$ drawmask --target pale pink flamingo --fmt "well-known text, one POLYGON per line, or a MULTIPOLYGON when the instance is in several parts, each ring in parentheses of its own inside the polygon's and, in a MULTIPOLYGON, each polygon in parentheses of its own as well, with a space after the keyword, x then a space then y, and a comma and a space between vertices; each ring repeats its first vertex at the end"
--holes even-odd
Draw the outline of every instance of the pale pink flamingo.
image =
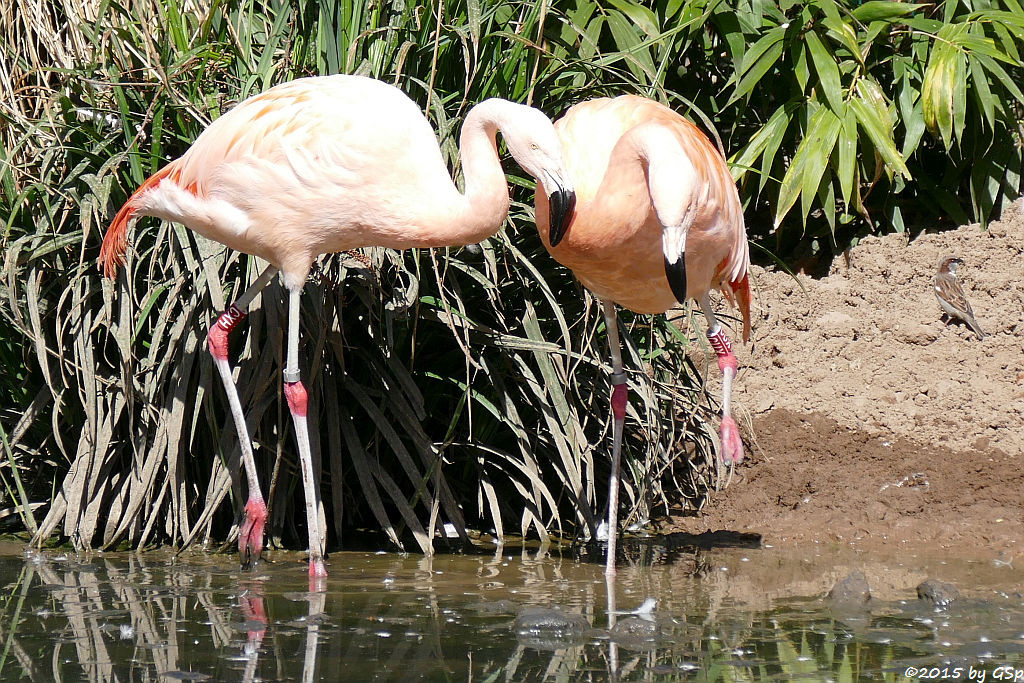
POLYGON ((278 272, 290 296, 284 389, 295 428, 306 500, 310 578, 326 576, 324 561, 325 530, 319 528, 319 483, 314 478, 306 419, 307 393, 301 381, 298 358, 300 295, 312 264, 319 255, 374 245, 399 249, 473 244, 492 236, 501 226, 509 207, 508 187, 495 144, 499 129, 511 154, 550 197, 557 226, 572 207, 573 193, 562 164, 560 147, 550 120, 537 109, 500 99, 489 99, 472 108, 465 117, 459 141, 466 193, 458 191, 443 159, 435 133, 415 103, 393 85, 351 74, 297 79, 247 99, 213 122, 184 154, 147 179, 122 207, 104 237, 99 260, 109 278, 125 260, 129 224, 135 216, 148 215, 179 223, 232 249, 257 256, 270 263, 254 283, 223 312, 208 333, 208 346, 225 387, 240 442, 250 492, 238 543, 244 566, 259 559, 267 510, 257 477, 252 448, 228 358, 228 334, 245 315, 252 300, 278 272))
POLYGON ((661 313, 692 296, 698 301, 709 325, 707 336, 716 353, 723 378, 720 458, 726 463, 739 462, 743 456, 742 442, 731 412, 731 387, 738 365, 729 340, 712 309, 709 293, 713 287, 738 300, 744 323, 743 341, 749 341, 749 319, 748 245, 736 186, 722 155, 694 125, 662 104, 629 94, 613 99, 603 98, 577 104, 555 123, 569 176, 576 192, 575 211, 564 225, 555 210, 540 193, 536 199, 536 223, 548 251, 600 299, 604 311, 612 358, 613 447, 608 519, 608 549, 606 573, 613 574, 617 528, 618 482, 622 434, 628 398, 617 327, 616 303, 639 313, 661 313))

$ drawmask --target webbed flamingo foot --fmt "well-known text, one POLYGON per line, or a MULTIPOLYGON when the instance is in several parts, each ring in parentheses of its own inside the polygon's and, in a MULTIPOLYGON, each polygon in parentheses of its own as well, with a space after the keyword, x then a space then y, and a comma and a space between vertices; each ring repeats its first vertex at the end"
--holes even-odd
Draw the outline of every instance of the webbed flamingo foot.
POLYGON ((255 567, 260 559, 263 547, 264 528, 268 515, 266 504, 263 500, 250 498, 245 507, 246 518, 239 532, 239 548, 242 569, 247 570, 255 567))
POLYGON ((323 558, 311 555, 309 562, 309 580, 310 592, 321 592, 326 590, 326 579, 328 575, 323 558))
POLYGON ((744 454, 743 445, 737 424, 733 418, 725 415, 722 419, 720 431, 720 458, 724 465, 738 464, 743 460, 744 454))

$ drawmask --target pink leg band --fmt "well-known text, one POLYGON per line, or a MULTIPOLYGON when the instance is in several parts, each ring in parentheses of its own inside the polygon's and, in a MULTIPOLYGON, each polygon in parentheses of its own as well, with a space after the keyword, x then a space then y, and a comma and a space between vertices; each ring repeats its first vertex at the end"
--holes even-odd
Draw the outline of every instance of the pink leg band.
POLYGON ((614 385, 611 401, 613 414, 615 419, 621 421, 625 418, 628 401, 628 389, 625 383, 614 385))
POLYGON ((738 362, 732 350, 732 345, 723 328, 719 327, 717 331, 713 333, 709 330, 707 333, 707 337, 716 353, 720 370, 724 373, 726 368, 732 368, 735 374, 738 368, 738 362))
POLYGON ((215 359, 224 360, 228 359, 228 335, 247 314, 235 305, 231 304, 225 311, 221 313, 217 320, 210 329, 208 335, 208 347, 211 354, 215 359))
POLYGON ((293 415, 304 417, 307 415, 308 397, 306 389, 301 381, 296 382, 286 382, 284 385, 284 392, 288 402, 290 410, 293 415))

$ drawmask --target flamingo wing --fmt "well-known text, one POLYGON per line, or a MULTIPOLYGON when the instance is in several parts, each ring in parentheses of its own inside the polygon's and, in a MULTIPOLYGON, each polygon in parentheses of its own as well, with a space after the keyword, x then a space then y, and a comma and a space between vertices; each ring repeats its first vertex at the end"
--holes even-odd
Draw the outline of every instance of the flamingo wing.
POLYGON ((229 181, 223 175, 226 167, 235 172, 248 165, 270 164, 291 174, 299 181, 312 187, 324 179, 366 183, 369 178, 376 186, 394 182, 401 171, 405 185, 410 184, 408 174, 425 175, 421 168, 450 179, 433 130, 414 102, 397 88, 373 79, 339 75, 300 79, 283 83, 243 102, 213 122, 179 161, 178 184, 186 188, 194 185, 197 196, 206 196, 217 184, 229 181), (416 163, 400 163, 415 159, 416 163))
POLYGON ((191 229, 234 249, 263 257, 299 277, 312 254, 348 249, 367 241, 359 228, 370 223, 407 225, 410 209, 441 203, 455 190, 432 128, 413 101, 397 88, 373 79, 340 75, 291 80, 245 100, 211 123, 184 154, 145 181, 122 208, 105 237, 100 260, 107 274, 124 261, 128 224, 137 214, 152 215, 188 225, 191 229), (394 200, 396 186, 404 189, 402 205, 394 200), (343 223, 353 228, 339 236, 336 225, 343 223), (296 264, 289 269, 281 255, 296 264))

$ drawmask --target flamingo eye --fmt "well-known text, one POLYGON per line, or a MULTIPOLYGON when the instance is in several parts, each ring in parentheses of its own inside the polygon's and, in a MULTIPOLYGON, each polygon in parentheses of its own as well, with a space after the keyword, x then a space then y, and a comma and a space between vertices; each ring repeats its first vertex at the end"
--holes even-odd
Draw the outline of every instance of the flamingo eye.
POLYGON ((530 143, 532 144, 530 146, 531 150, 535 151, 539 150, 539 145, 536 143, 530 143))

